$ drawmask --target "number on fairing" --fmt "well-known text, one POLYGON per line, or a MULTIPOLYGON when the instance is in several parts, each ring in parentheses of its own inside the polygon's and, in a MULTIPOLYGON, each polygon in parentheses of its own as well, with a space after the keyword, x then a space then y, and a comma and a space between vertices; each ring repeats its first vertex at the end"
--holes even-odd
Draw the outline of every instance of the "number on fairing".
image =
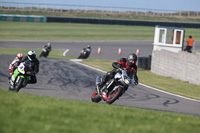
POLYGON ((23 74, 25 74, 24 67, 25 66, 21 63, 18 68, 19 72, 23 74))

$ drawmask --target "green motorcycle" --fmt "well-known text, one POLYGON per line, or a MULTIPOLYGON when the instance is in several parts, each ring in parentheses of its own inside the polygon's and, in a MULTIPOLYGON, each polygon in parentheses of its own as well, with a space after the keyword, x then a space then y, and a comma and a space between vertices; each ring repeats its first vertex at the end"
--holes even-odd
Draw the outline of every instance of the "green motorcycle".
POLYGON ((21 88, 25 87, 30 79, 31 79, 31 74, 32 76, 33 72, 31 65, 31 62, 30 61, 26 61, 21 63, 20 64, 14 72, 9 82, 10 83, 9 88, 10 91, 14 91, 18 92, 21 88))

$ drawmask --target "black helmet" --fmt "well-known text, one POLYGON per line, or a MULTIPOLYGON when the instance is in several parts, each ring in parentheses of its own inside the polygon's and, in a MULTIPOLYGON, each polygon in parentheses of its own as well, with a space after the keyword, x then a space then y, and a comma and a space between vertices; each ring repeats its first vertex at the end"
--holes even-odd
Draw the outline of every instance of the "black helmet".
POLYGON ((133 53, 129 54, 127 58, 127 62, 129 66, 134 66, 136 64, 137 60, 137 55, 133 53))

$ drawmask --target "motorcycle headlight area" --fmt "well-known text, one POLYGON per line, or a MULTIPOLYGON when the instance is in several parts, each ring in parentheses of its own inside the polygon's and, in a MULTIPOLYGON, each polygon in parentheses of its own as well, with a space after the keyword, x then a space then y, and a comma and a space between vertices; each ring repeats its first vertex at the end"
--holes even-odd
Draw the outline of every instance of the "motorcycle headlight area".
POLYGON ((130 82, 130 80, 126 77, 124 77, 124 82, 127 84, 131 83, 130 82))

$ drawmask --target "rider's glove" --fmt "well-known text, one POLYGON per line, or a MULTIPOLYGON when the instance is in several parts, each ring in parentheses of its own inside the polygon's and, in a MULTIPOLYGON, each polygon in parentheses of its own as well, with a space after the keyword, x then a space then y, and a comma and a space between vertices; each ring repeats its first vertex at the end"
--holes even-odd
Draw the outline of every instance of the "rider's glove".
POLYGON ((122 69, 124 68, 119 68, 120 71, 124 70, 122 69))

